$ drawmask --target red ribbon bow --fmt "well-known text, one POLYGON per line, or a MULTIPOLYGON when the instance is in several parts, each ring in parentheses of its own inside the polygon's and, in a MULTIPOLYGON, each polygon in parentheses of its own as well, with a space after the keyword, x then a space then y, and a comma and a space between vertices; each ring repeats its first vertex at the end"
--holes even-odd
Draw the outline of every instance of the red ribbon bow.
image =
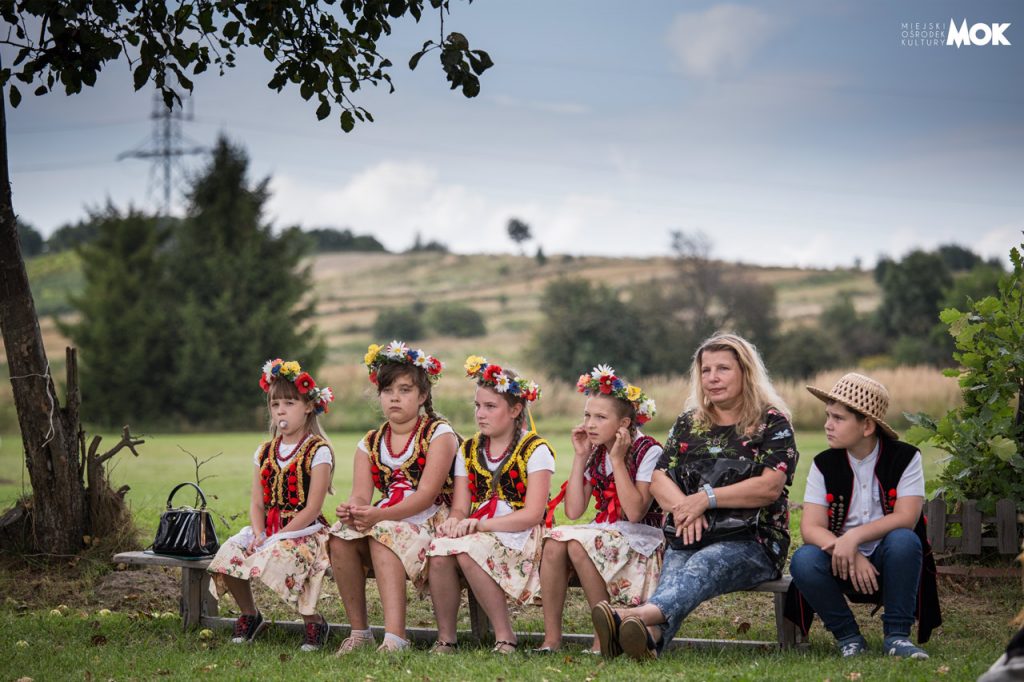
POLYGON ((402 471, 397 471, 389 487, 389 497, 378 504, 379 508, 386 508, 400 503, 408 493, 412 491, 412 486, 402 471))
POLYGON ((496 512, 497 503, 499 498, 495 495, 488 499, 487 502, 480 506, 478 508, 470 517, 479 520, 492 518, 496 512))
POLYGON ((545 516, 545 528, 552 528, 555 511, 565 497, 568 481, 564 481, 558 494, 548 502, 546 515, 545 516))
POLYGON ((599 510, 598 514, 595 520, 598 523, 615 523, 619 520, 620 512, 620 506, 614 481, 610 481, 607 488, 603 492, 599 492, 596 488, 593 491, 593 495, 596 499, 599 510), (599 508, 602 499, 606 501, 606 505, 604 509, 599 508))
POLYGON ((281 530, 281 522, 280 509, 276 506, 272 506, 268 511, 266 516, 265 529, 266 536, 269 537, 281 530))

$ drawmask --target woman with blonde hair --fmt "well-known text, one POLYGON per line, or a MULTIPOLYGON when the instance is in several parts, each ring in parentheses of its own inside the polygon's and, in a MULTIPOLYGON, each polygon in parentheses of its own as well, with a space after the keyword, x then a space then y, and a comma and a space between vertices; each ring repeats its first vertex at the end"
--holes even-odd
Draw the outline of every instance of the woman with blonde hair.
POLYGON ((699 604, 715 596, 755 586, 780 575, 789 547, 788 487, 792 482, 798 455, 787 408, 773 388, 757 349, 739 335, 719 333, 706 340, 696 351, 690 372, 691 394, 684 411, 675 422, 651 482, 652 495, 669 516, 665 528, 667 546, 658 587, 646 605, 616 611, 605 601, 594 606, 592 618, 603 656, 613 657, 623 653, 640 660, 656 657, 672 639, 684 618, 699 604))

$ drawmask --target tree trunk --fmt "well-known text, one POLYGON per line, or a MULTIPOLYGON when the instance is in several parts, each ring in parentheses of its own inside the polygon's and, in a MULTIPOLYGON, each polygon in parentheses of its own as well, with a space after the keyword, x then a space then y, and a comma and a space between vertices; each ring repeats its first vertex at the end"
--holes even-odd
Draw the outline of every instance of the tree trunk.
POLYGON ((18 237, 9 176, 5 108, 6 92, 0 92, 0 321, 16 409, 33 493, 32 508, 32 543, 38 551, 55 554, 75 554, 81 549, 88 516, 87 500, 78 445, 78 421, 76 399, 68 411, 61 410, 50 372, 18 237))

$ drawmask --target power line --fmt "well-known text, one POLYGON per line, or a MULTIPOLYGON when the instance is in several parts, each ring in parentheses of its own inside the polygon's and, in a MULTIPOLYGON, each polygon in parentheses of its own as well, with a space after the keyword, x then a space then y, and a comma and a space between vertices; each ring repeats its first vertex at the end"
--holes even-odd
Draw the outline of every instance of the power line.
POLYGON ((161 93, 155 92, 153 110, 150 118, 153 122, 151 137, 151 145, 148 149, 144 143, 135 149, 118 155, 118 161, 128 158, 147 159, 152 161, 154 171, 162 173, 163 204, 161 213, 166 216, 171 214, 171 198, 174 172, 180 167, 179 159, 184 156, 205 153, 207 148, 197 145, 185 147, 186 139, 182 132, 182 121, 193 121, 194 117, 191 107, 187 114, 182 108, 175 109, 167 107, 161 93))

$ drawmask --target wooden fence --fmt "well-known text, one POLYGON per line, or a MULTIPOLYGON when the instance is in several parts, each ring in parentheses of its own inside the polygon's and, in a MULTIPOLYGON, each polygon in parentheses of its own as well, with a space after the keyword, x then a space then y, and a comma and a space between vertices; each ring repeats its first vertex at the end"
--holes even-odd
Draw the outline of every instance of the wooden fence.
POLYGON ((925 502, 925 512, 928 521, 927 532, 933 551, 939 554, 950 552, 971 555, 980 555, 983 547, 995 547, 1000 554, 1018 554, 1021 550, 1016 505, 1013 500, 1003 499, 997 502, 995 516, 983 516, 977 508, 977 502, 973 500, 964 501, 958 513, 947 514, 946 501, 941 497, 925 502), (947 535, 948 524, 961 524, 961 534, 958 538, 947 535), (982 537, 982 529, 984 524, 994 524, 994 536, 982 537))

